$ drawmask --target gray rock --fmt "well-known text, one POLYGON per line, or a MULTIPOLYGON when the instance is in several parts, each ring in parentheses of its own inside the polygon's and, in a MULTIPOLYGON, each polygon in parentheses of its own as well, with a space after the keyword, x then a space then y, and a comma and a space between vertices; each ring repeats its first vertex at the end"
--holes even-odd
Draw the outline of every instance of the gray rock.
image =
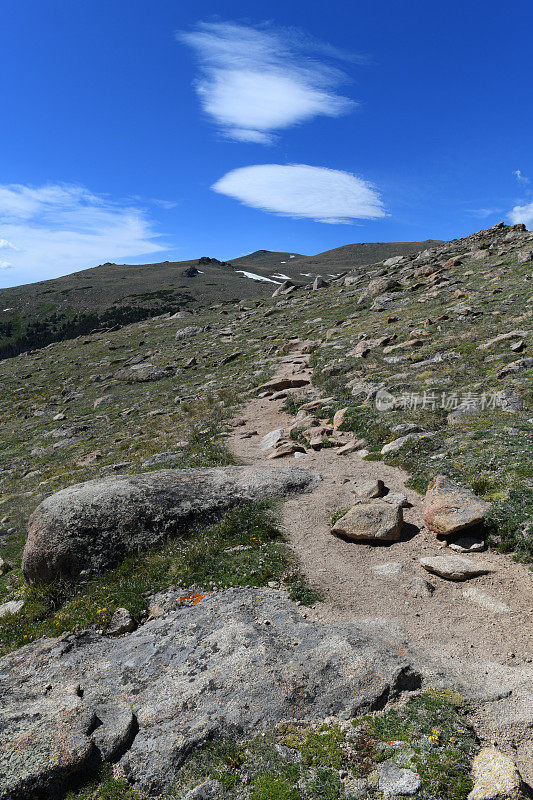
POLYGON ((497 374, 497 378, 502 378, 511 375, 518 374, 528 369, 533 368, 533 357, 526 357, 513 362, 512 362, 501 369, 497 374))
POLYGON ((180 329, 176 332, 175 337, 176 341, 179 341, 188 339, 192 339, 196 336, 200 334, 204 331, 203 327, 191 325, 180 329))
POLYGON ((210 739, 223 736, 251 737, 285 719, 323 719, 331 714, 346 719, 382 706, 384 698, 394 700, 402 691, 418 688, 422 680, 406 653, 372 639, 355 623, 322 624, 304 620, 295 604, 273 589, 231 589, 207 595, 192 607, 182 607, 149 621, 128 636, 119 638, 103 637, 89 631, 49 639, 44 637, 0 659, 0 796, 4 800, 27 800, 32 797, 48 797, 70 778, 82 773, 89 762, 119 760, 119 768, 143 791, 159 795, 177 779, 181 765, 194 750, 210 739))
POLYGON ((186 793, 182 798, 182 800, 215 800, 223 796, 223 788, 221 783, 214 779, 208 779, 186 793))
POLYGON ((409 504, 407 497, 405 494, 397 492, 398 493, 390 493, 390 492, 384 496, 383 499, 386 502, 403 507, 407 507, 409 504))
POLYGON ((24 600, 19 600, 17 601, 13 600, 0 604, 0 618, 18 613, 22 609, 24 604, 24 600))
POLYGON ((476 397, 472 400, 466 401, 459 404, 447 415, 447 420, 450 425, 457 424, 479 412, 480 402, 476 397))
POLYGON ((269 497, 282 497, 299 492, 312 490, 320 480, 319 475, 300 467, 229 467, 182 470, 160 470, 137 475, 117 475, 73 485, 47 498, 36 508, 29 520, 28 535, 22 558, 22 569, 27 581, 46 583, 60 578, 74 579, 83 571, 96 571, 118 563, 125 555, 145 549, 160 542, 169 535, 185 534, 192 521, 224 511, 240 502, 256 501, 269 497))
POLYGON ((420 563, 426 570, 447 579, 461 581, 476 576, 493 572, 494 568, 488 563, 473 561, 462 556, 453 555, 451 556, 438 556, 421 558, 420 563))
POLYGON ((278 428, 267 433, 262 439, 260 445, 260 449, 264 451, 269 449, 273 447, 282 439, 283 435, 283 428, 278 428))
POLYGON ((281 375, 261 385, 257 389, 257 391, 274 392, 282 391, 287 389, 298 388, 310 384, 310 379, 306 376, 281 375))
POLYGON ((400 539, 403 522, 403 516, 401 507, 384 502, 381 498, 372 500, 361 500, 333 525, 332 533, 342 535, 355 540, 396 541, 400 539))
POLYGON ((485 550, 486 546, 485 540, 477 536, 461 536, 449 544, 449 548, 457 552, 479 552, 485 550))
POLYGON ((107 394, 95 399, 93 406, 95 410, 99 408, 113 405, 120 399, 120 395, 114 394, 107 394))
POLYGON ((414 576, 407 586, 409 593, 415 598, 427 598, 431 597, 435 590, 435 587, 428 581, 418 576, 414 576))
POLYGON ((329 287, 329 283, 322 278, 321 276, 317 276, 314 281, 312 287, 313 290, 316 290, 329 287))
POLYGON ((511 389, 506 389, 499 393, 498 402, 500 409, 509 413, 517 413, 527 408, 526 404, 518 393, 511 389))
POLYGON ((135 622, 128 609, 122 608, 117 608, 112 616, 109 624, 105 632, 109 636, 116 636, 131 632, 135 630, 136 626, 135 622))
POLYGON ((372 571, 377 575, 384 577, 388 577, 393 578, 398 576, 402 572, 403 568, 402 562, 386 562, 386 563, 375 565, 371 567, 372 571))
POLYGON ((403 287, 396 279, 384 277, 380 277, 371 281, 364 292, 360 296, 358 300, 358 305, 362 306, 368 303, 372 299, 382 294, 393 291, 397 291, 403 287))
POLYGON ((379 780, 378 787, 385 797, 409 796, 414 794, 421 788, 421 780, 419 774, 411 770, 399 768, 391 759, 382 763, 379 773, 379 780))
POLYGON ((116 380, 132 383, 146 382, 158 380, 165 378, 166 374, 163 369, 155 368, 151 363, 143 363, 127 366, 122 368, 117 371, 114 376, 116 380))
POLYGON ((396 439, 388 443, 382 447, 380 452, 383 455, 397 452, 405 446, 408 442, 413 441, 427 437, 431 437, 435 435, 435 433, 420 432, 422 433, 410 433, 396 439))
POLYGON ((305 455, 306 451, 304 447, 295 441, 280 441, 276 447, 266 456, 270 459, 278 459, 287 456, 300 454, 305 455))
POLYGON ((377 478, 376 480, 368 481, 362 484, 357 490, 357 497, 364 499, 368 499, 377 498, 382 496, 385 488, 383 480, 377 478))

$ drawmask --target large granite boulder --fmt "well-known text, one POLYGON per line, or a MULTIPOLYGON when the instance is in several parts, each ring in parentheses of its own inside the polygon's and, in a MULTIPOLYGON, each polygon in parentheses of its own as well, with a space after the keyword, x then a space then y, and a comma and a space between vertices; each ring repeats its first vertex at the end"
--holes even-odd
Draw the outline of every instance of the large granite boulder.
POLYGON ((22 560, 22 570, 27 581, 44 583, 60 579, 75 579, 83 571, 93 572, 116 564, 127 555, 157 544, 169 535, 184 534, 192 521, 221 512, 239 503, 286 496, 299 492, 312 490, 320 480, 319 474, 295 467, 273 467, 259 466, 155 471, 144 474, 113 476, 73 485, 43 500, 30 517, 27 538, 22 560))

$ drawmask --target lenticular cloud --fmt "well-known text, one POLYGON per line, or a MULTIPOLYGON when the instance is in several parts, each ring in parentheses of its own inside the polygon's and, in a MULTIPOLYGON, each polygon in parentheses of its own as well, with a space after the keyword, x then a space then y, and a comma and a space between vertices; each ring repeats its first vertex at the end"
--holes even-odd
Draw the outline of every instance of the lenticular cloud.
POLYGON ((273 138, 273 132, 308 120, 318 115, 337 116, 351 109, 355 105, 352 101, 336 93, 335 89, 346 77, 340 70, 321 60, 309 58, 310 45, 280 32, 227 23, 202 23, 192 32, 178 34, 178 38, 194 49, 200 62, 201 78, 195 85, 204 111, 218 123, 229 138, 247 142, 270 143, 273 138))
POLYGON ((372 219, 385 216, 384 207, 377 192, 371 184, 351 173, 301 164, 289 165, 266 164, 239 168, 228 173, 215 183, 212 188, 216 192, 232 197, 251 207, 294 218, 308 219, 328 223, 347 223, 359 219, 372 219))

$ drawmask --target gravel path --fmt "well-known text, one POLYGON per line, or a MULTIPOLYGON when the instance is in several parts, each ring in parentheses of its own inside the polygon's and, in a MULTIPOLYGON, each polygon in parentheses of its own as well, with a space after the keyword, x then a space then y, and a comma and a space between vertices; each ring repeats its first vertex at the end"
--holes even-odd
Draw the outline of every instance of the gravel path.
MULTIPOLYGON (((435 535, 424 527, 421 514, 423 497, 406 487, 407 473, 379 462, 365 462, 358 452, 339 457, 333 447, 288 460, 319 472, 324 480, 311 494, 294 497, 282 504, 282 527, 310 583, 322 591, 326 600, 308 611, 308 617, 328 621, 342 619, 364 621, 376 634, 396 643, 408 642, 444 659, 447 664, 454 663, 463 676, 466 668, 472 671, 472 681, 496 681, 503 697, 479 715, 478 722, 485 736, 512 750, 526 780, 533 781, 533 752, 531 732, 533 725, 533 630, 531 624, 533 608, 533 574, 528 568, 499 553, 468 554, 468 558, 485 560, 496 568, 495 572, 464 582, 451 582, 427 573, 418 562, 421 557, 454 552, 441 546, 435 535), (345 541, 330 534, 329 518, 337 509, 352 506, 357 486, 373 478, 381 478, 390 491, 406 494, 411 507, 404 509, 404 535, 399 543, 377 545, 345 541), (428 581, 436 588, 431 596, 415 596, 411 583, 415 575, 428 581), (484 596, 507 606, 510 612, 497 613, 481 605, 484 596), (374 569, 392 562, 397 573, 388 578, 374 569), (462 596, 464 592, 473 590, 479 600, 462 596)), ((230 433, 229 445, 235 455, 246 464, 271 463, 259 446, 262 436, 276 428, 288 429, 293 419, 281 409, 284 401, 253 397, 239 414, 247 422, 230 433)), ((293 360, 285 359, 278 374, 309 374, 296 353, 293 360)))

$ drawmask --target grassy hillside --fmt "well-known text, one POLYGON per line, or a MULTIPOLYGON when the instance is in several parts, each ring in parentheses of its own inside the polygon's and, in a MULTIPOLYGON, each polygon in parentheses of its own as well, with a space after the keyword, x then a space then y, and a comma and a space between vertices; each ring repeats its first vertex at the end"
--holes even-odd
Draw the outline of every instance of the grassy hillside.
POLYGON ((166 262, 138 265, 105 264, 51 280, 0 290, 0 358, 12 356, 24 351, 101 329, 130 323, 163 313, 187 308, 193 310, 215 303, 270 297, 276 283, 251 279, 240 271, 246 271, 279 282, 282 278, 272 276, 286 275, 298 282, 306 282, 310 279, 302 273, 327 273, 359 266, 405 252, 416 252, 427 246, 425 242, 349 245, 310 258, 299 254, 261 250, 235 259, 230 263, 207 257, 179 262, 166 262))

